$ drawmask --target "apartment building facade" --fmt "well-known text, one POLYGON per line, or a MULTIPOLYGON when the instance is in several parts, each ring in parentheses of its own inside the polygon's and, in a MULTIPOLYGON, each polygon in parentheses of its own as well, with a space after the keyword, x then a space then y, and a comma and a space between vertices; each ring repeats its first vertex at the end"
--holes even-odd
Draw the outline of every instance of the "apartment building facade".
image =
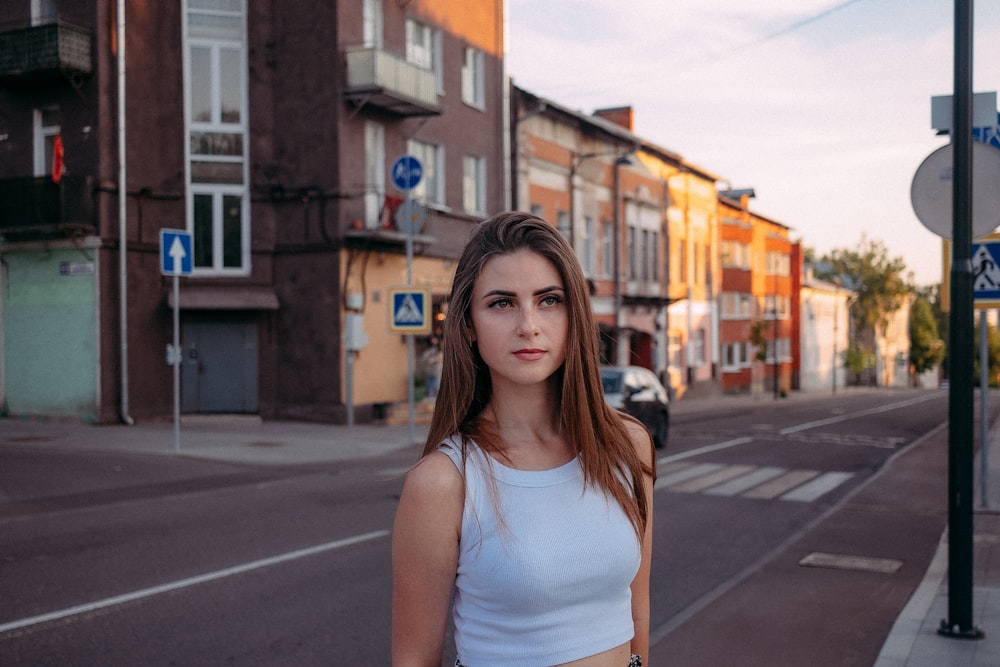
POLYGON ((475 221, 509 203, 502 0, 468 4, 452 0, 305 2, 290 0, 278 6, 256 0, 174 0, 167 2, 72 0, 11 1, 0 36, 0 249, 2 276, 2 395, 6 413, 77 417, 91 422, 163 418, 172 414, 171 367, 165 360, 174 306, 180 312, 183 413, 258 413, 261 417, 343 422, 355 408, 361 420, 407 395, 407 345, 389 329, 389 291, 393 286, 417 285, 428 290, 436 307, 444 301, 454 261, 475 221), (193 237, 193 275, 181 278, 178 300, 161 270, 159 236, 162 228, 186 230, 193 237), (422 181, 411 191, 395 190, 387 170, 401 154, 415 155, 423 165, 422 181), (399 215, 405 199, 415 204, 399 215))
POLYGON ((719 195, 720 231, 721 292, 719 297, 721 366, 719 385, 726 393, 771 392, 776 396, 793 389, 795 350, 799 330, 795 318, 798 311, 797 274, 802 270, 798 244, 791 241, 788 226, 751 211, 749 207, 750 194, 730 195, 723 193, 719 195))
POLYGON ((719 177, 634 134, 632 110, 628 107, 608 108, 587 115, 515 86, 512 90, 512 131, 515 207, 532 212, 556 225, 574 247, 592 289, 592 306, 600 331, 602 363, 643 366, 656 372, 678 395, 683 393, 692 379, 711 379, 713 321, 712 286, 717 264, 713 257, 716 228, 715 182, 719 177))

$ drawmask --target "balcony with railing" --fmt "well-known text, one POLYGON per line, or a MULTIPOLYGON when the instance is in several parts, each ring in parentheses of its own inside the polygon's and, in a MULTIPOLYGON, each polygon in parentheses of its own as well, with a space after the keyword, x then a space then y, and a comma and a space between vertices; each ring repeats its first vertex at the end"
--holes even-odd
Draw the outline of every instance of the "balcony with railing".
POLYGON ((93 213, 93 181, 90 177, 64 175, 57 184, 49 176, 0 179, 0 243, 76 238, 97 233, 93 213))
POLYGON ((0 81, 7 83, 39 81, 67 75, 88 75, 92 73, 91 30, 63 22, 55 22, 47 24, 0 31, 0 81))
POLYGON ((399 115, 410 116, 437 115, 441 113, 440 103, 434 73, 407 61, 402 57, 380 49, 368 47, 359 47, 346 50, 347 77, 344 96, 358 106, 370 104, 399 115))

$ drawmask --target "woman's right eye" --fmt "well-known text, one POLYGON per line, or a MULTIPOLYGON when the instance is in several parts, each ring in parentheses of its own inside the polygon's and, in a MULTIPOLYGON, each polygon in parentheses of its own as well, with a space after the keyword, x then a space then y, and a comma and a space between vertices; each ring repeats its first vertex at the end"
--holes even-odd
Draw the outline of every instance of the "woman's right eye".
POLYGON ((511 300, 507 298, 500 298, 491 302, 489 305, 490 308, 501 309, 506 309, 512 306, 511 300))

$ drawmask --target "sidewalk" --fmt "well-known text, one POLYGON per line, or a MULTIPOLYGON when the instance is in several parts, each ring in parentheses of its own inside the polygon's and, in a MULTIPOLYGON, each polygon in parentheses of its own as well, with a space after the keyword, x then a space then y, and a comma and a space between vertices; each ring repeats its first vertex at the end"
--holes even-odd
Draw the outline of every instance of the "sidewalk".
POLYGON ((988 507, 983 507, 981 492, 981 464, 980 451, 975 454, 975 511, 973 521, 973 587, 972 596, 973 624, 985 633, 985 638, 978 640, 953 639, 939 635, 937 631, 942 621, 949 617, 948 576, 948 532, 943 534, 934 558, 923 580, 898 618, 874 667, 995 667, 1000 665, 1000 427, 994 423, 990 429, 987 456, 988 507))
MULTIPOLYGON (((174 448, 174 426, 171 422, 134 425, 84 425, 74 422, 10 419, 0 419, 0 454, 3 444, 40 444, 84 450, 112 451, 198 458, 221 462, 281 466, 340 461, 376 456, 411 447, 415 460, 427 431, 427 425, 416 424, 412 439, 408 425, 357 424, 349 426, 295 422, 263 422, 256 417, 185 417, 180 428, 179 450, 174 448)), ((988 509, 979 507, 979 453, 976 457, 976 480, 974 530, 973 622, 987 635, 981 640, 962 640, 943 637, 936 633, 942 619, 948 617, 947 532, 941 538, 938 549, 922 581, 903 610, 884 643, 875 667, 952 667, 1000 665, 1000 427, 990 431, 988 459, 990 497, 988 509)), ((677 400, 671 410, 676 417, 695 414, 710 402, 724 401, 735 407, 760 405, 760 397, 708 397, 677 400)))

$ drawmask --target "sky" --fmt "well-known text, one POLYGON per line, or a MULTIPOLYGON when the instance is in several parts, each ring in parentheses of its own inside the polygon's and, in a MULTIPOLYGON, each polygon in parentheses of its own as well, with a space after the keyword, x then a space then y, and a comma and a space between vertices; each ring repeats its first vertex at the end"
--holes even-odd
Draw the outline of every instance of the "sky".
MULTIPOLYGON (((954 3, 943 0, 706 0, 508 0, 508 71, 516 86, 580 112, 627 105, 634 107, 634 133, 725 179, 734 188, 753 187, 752 211, 791 227, 792 237, 822 255, 834 249, 856 249, 865 239, 885 244, 890 258, 903 258, 917 285, 937 284, 942 278, 942 241, 916 218, 909 196, 913 177, 924 158, 949 141, 931 128, 931 97, 954 92, 954 3)), ((982 0, 974 3, 973 91, 986 92, 1000 89, 1000 3, 982 0)))

